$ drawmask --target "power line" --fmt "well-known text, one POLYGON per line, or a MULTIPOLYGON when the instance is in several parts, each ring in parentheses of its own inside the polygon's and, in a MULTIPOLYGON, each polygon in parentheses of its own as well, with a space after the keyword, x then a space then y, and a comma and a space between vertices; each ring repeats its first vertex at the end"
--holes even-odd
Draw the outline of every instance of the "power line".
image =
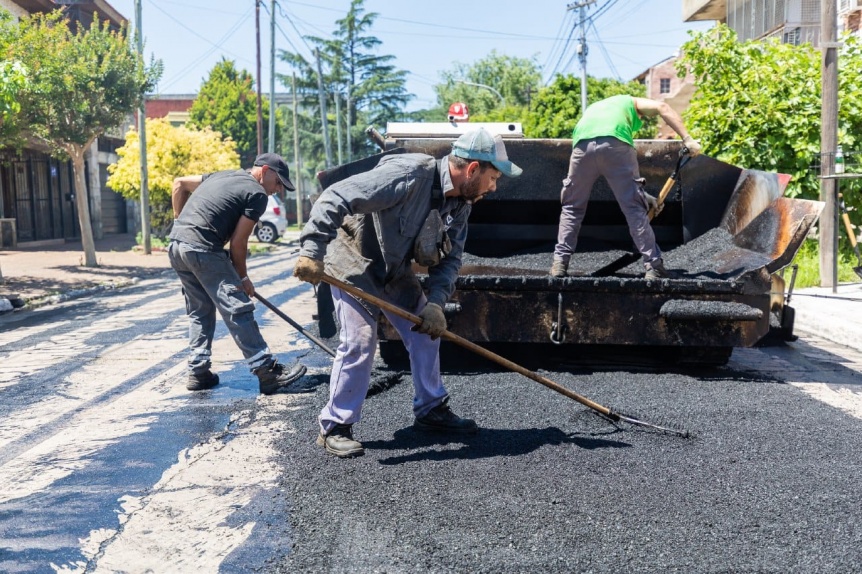
POLYGON ((174 75, 171 79, 167 80, 161 84, 161 92, 178 81, 184 78, 188 70, 192 69, 211 55, 217 50, 221 50, 239 60, 248 61, 245 57, 239 56, 223 48, 223 44, 240 28, 251 15, 252 9, 250 8, 246 11, 245 15, 235 23, 217 43, 214 43, 210 40, 202 36, 187 26, 181 21, 177 19, 155 3, 151 1, 151 5, 172 20, 195 36, 201 39, 212 46, 212 48, 193 61, 174 75))
POLYGON ((561 22, 560 27, 557 32, 554 42, 542 66, 542 70, 547 70, 556 53, 557 48, 560 47, 562 53, 568 45, 567 42, 564 46, 561 41, 563 32, 567 27, 571 28, 572 25, 571 20, 573 16, 571 12, 567 11, 564 18, 561 22))

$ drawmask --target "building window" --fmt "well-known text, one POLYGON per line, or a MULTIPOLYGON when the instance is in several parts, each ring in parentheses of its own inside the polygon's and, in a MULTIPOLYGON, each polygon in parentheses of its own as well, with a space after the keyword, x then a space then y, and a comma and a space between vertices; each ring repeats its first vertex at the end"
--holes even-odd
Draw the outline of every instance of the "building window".
POLYGON ((666 94, 670 93, 670 86, 671 80, 668 78, 661 78, 660 81, 660 93, 662 94, 666 94))

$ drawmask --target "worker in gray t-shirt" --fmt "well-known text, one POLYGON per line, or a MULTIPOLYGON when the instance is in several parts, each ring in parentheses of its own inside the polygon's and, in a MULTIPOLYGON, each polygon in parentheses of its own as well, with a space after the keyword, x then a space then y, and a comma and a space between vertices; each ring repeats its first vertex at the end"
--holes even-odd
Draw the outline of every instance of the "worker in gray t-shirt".
POLYGON ((218 376, 211 371, 211 350, 218 310, 253 373, 258 377, 260 393, 270 394, 297 381, 306 373, 306 367, 298 363, 288 369, 271 354, 254 317, 254 286, 247 274, 246 262, 249 237, 267 205, 268 196, 282 189, 294 190, 287 164, 276 154, 266 153, 258 156, 250 170, 231 170, 202 175, 179 177, 174 180, 172 198, 175 221, 170 237, 169 255, 171 264, 181 281, 190 323, 187 390, 208 390, 218 384, 218 376), (229 252, 223 248, 230 241, 229 252))

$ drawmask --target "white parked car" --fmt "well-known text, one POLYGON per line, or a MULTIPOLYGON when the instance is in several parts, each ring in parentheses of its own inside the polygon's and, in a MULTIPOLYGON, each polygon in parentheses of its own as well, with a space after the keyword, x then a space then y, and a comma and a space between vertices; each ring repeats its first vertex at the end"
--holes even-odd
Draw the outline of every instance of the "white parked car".
POLYGON ((284 234, 288 224, 286 217, 284 204, 278 196, 274 195, 269 195, 267 208, 255 227, 255 235, 260 242, 269 243, 274 243, 280 236, 284 234))

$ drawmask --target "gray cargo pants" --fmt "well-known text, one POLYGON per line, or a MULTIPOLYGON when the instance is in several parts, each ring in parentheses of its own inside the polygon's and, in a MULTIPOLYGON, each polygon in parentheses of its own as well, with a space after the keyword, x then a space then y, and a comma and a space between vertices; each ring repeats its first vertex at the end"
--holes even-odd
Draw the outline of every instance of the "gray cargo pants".
POLYGON ((588 140, 581 140, 573 148, 567 177, 563 181, 561 196, 562 209, 560 219, 557 242, 554 252, 554 260, 568 264, 570 258, 575 251, 578 236, 585 214, 593 185, 600 176, 605 177, 626 219, 631 237, 637 250, 642 254, 644 263, 649 267, 661 258, 661 252, 658 246, 647 214, 648 208, 643 189, 637 181, 640 177, 636 150, 630 145, 610 136, 588 140))
POLYGON ((168 250, 170 262, 181 281, 189 322, 189 344, 190 350, 188 365, 191 372, 200 374, 211 367, 211 349, 216 323, 216 309, 220 313, 235 342, 243 354, 252 371, 271 361, 271 354, 254 317, 254 304, 240 287, 240 278, 225 251, 201 251, 186 243, 172 241, 168 250))

